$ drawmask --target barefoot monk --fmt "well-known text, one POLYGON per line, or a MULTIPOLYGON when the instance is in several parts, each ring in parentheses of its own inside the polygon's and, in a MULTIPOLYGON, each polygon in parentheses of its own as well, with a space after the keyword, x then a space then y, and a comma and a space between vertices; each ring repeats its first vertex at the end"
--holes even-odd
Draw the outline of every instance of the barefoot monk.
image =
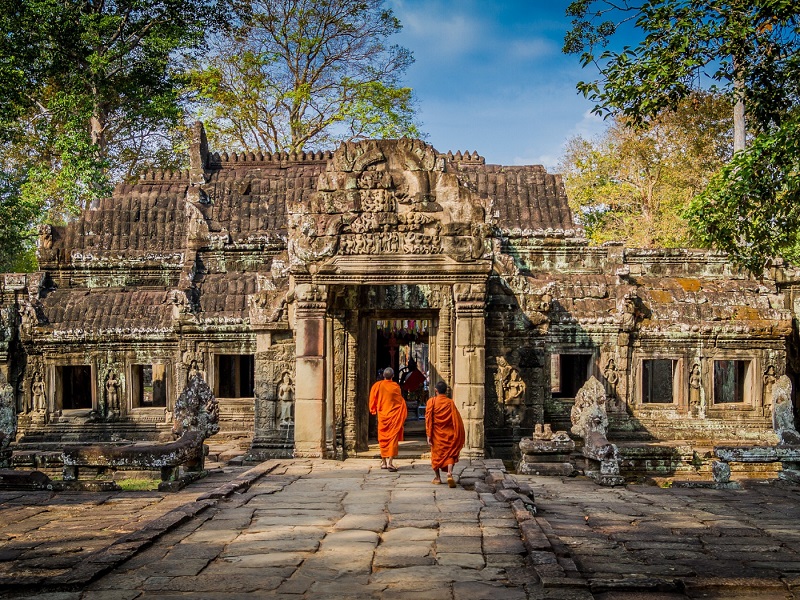
POLYGON ((399 442, 403 440, 404 425, 407 415, 407 407, 399 385, 392 380, 394 373, 393 369, 389 367, 383 371, 383 380, 377 382, 371 387, 369 402, 370 413, 377 415, 378 439, 381 456, 381 468, 385 468, 392 472, 398 471, 392 460, 399 454, 399 442))
POLYGON ((448 485, 452 488, 456 486, 453 474, 453 465, 458 462, 460 452, 465 442, 465 431, 462 419, 453 401, 446 395, 447 386, 443 381, 439 381, 435 387, 437 395, 429 399, 426 408, 426 427, 427 441, 431 448, 431 462, 435 474, 432 484, 442 484, 440 471, 446 468, 448 485))

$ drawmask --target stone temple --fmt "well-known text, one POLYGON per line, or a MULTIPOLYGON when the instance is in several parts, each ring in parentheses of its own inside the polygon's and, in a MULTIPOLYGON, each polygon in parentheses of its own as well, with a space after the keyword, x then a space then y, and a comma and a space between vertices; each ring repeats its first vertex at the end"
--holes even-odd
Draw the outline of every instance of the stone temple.
POLYGON ((610 439, 645 443, 687 440, 694 444, 773 440, 771 390, 778 377, 799 371, 795 322, 800 281, 797 271, 776 262, 760 280, 736 269, 721 252, 688 249, 642 250, 611 244, 592 248, 574 221, 560 177, 539 166, 490 166, 476 153, 443 154, 421 140, 369 140, 342 144, 335 152, 263 155, 209 152, 202 125, 194 125, 189 171, 149 173, 137 182, 119 185, 113 194, 66 226, 41 228, 38 250, 40 273, 0 275, 0 373, 12 385, 17 421, 16 449, 42 451, 81 441, 166 440, 174 403, 192 373, 201 372, 219 400, 221 434, 244 439, 251 456, 348 457, 367 450, 372 435, 367 394, 380 369, 416 359, 432 385, 440 378, 447 383, 467 425, 467 456, 510 456, 516 443, 538 423, 567 431, 576 393, 592 375, 606 387, 610 439))

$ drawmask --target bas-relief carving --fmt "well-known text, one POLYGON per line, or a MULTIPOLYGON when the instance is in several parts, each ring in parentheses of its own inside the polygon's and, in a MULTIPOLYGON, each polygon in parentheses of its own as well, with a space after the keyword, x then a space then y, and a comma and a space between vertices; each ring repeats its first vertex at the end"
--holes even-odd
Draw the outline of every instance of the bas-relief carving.
POLYGON ((701 390, 702 384, 702 379, 700 365, 697 363, 693 363, 689 376, 689 406, 690 414, 694 417, 698 417, 704 414, 704 408, 702 404, 702 394, 701 390))
POLYGON ((457 261, 466 262, 482 257, 487 251, 488 230, 484 223, 485 211, 479 199, 458 182, 456 175, 436 170, 436 152, 429 146, 416 140, 370 141, 343 144, 335 154, 326 171, 319 176, 315 193, 309 199, 289 205, 289 252, 291 264, 299 266, 319 261, 335 255, 417 255, 446 254, 457 261))
POLYGON ((37 371, 33 377, 33 381, 31 385, 31 403, 30 412, 43 413, 47 411, 47 402, 45 384, 41 371, 37 371))
POLYGON ((294 383, 288 371, 284 371, 281 376, 281 380, 277 389, 277 396, 280 408, 279 427, 290 427, 294 424, 293 415, 293 411, 295 395, 294 383))
POLYGON ((276 343, 266 350, 255 355, 255 399, 254 416, 255 438, 259 440, 287 440, 293 435, 294 386, 295 382, 294 369, 294 345, 289 343, 276 343))
POLYGON ((792 401, 792 385, 791 380, 788 376, 783 375, 774 383, 772 391, 773 421, 773 427, 779 438, 779 445, 800 445, 800 434, 795 427, 794 409, 792 401))
POLYGON ((772 408, 773 388, 778 379, 775 367, 774 365, 768 365, 764 372, 762 379, 763 379, 763 415, 772 415, 772 408))
POLYGON ((518 369, 508 363, 503 356, 497 358, 497 370, 495 376, 495 381, 498 399, 503 406, 506 423, 512 426, 519 426, 522 420, 526 402, 526 394, 527 386, 520 376, 518 369))

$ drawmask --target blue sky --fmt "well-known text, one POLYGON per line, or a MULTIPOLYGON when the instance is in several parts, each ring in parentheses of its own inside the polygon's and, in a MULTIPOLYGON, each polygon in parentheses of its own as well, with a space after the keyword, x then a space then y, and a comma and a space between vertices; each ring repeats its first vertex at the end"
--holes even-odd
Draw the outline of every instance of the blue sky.
POLYGON ((403 25, 403 30, 392 41, 412 50, 416 61, 405 74, 404 83, 415 90, 422 127, 428 135, 427 141, 440 151, 477 150, 489 163, 509 165, 543 164, 552 172, 567 140, 574 135, 593 136, 605 129, 603 120, 589 113, 592 105, 575 90, 577 80, 594 78, 595 72, 581 69, 577 56, 566 56, 561 53, 564 34, 570 26, 564 13, 569 1, 437 0, 386 0, 403 25))

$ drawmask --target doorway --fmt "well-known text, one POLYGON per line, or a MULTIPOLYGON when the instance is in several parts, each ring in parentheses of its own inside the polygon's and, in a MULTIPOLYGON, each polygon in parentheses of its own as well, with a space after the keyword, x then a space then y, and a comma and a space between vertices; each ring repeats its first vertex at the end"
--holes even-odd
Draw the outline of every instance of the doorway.
MULTIPOLYGON (((381 379, 384 368, 391 367, 395 373, 394 379, 401 387, 408 411, 408 415, 405 425, 405 440, 425 440, 425 426, 424 417, 432 368, 432 345, 434 320, 428 317, 415 316, 407 318, 375 319, 371 321, 372 336, 375 341, 374 345, 373 366, 374 380, 381 379)), ((370 420, 370 439, 375 441, 377 425, 373 416, 370 420)))

